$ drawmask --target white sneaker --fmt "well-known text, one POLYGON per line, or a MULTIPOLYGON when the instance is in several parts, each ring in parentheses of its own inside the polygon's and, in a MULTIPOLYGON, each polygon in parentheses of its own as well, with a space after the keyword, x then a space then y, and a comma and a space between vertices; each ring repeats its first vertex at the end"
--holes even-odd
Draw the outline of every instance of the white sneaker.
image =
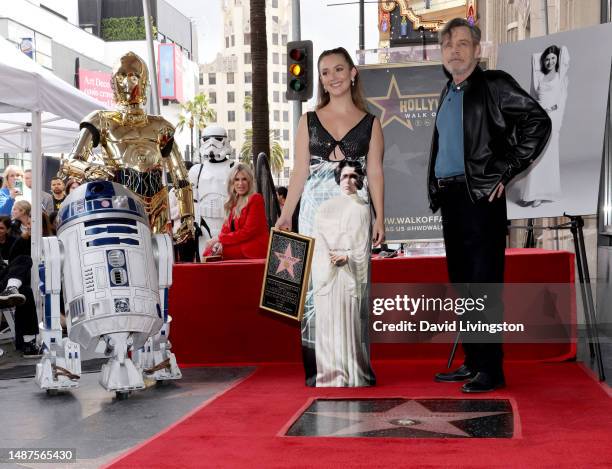
POLYGON ((7 308, 16 306, 24 304, 26 300, 25 296, 19 292, 17 288, 13 286, 8 286, 0 295, 0 308, 7 308))

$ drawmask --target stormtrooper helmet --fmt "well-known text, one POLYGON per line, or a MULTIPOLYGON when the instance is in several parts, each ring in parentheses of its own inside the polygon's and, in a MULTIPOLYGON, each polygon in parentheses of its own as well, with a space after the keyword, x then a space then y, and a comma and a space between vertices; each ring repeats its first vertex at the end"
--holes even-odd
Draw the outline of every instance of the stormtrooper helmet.
POLYGON ((226 160, 231 154, 232 150, 228 139, 226 130, 222 127, 218 126, 208 126, 203 130, 202 137, 202 141, 199 152, 202 158, 208 158, 212 162, 221 162, 226 160))

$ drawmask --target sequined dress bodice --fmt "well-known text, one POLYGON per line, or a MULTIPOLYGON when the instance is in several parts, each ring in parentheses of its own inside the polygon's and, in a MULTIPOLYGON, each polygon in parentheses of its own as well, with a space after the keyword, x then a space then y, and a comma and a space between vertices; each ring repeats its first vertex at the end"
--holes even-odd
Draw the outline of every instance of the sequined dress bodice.
POLYGON ((307 112, 307 118, 309 133, 309 148, 311 157, 317 157, 325 160, 329 160, 331 154, 334 160, 339 158, 333 157, 335 147, 340 150, 347 160, 358 160, 366 157, 369 150, 372 126, 374 120, 374 116, 368 113, 351 129, 344 136, 341 140, 336 140, 324 127, 317 116, 316 112, 307 112))

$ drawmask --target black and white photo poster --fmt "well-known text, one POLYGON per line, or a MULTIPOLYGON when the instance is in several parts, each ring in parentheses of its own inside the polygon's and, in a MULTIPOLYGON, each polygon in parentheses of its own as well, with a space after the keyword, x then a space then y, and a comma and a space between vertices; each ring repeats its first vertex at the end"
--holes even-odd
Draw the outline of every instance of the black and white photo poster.
POLYGON ((508 215, 510 219, 560 216, 564 214, 583 215, 596 213, 599 187, 599 182, 612 58, 612 23, 526 40, 500 46, 497 68, 510 73, 524 89, 530 92, 551 117, 552 131, 547 147, 532 165, 511 182, 507 189, 508 215))

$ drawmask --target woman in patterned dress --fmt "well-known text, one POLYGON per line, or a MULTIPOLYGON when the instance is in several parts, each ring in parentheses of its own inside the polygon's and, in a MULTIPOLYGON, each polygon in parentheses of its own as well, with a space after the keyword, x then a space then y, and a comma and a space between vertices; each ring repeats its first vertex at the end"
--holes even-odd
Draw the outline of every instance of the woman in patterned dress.
MULTIPOLYGON (((315 265, 306 299, 305 311, 302 323, 302 347, 307 386, 366 386, 375 384, 375 377, 370 365, 368 332, 370 243, 360 248, 366 252, 352 252, 344 246, 327 245, 330 238, 339 239, 343 236, 325 238, 315 225, 320 207, 326 202, 342 194, 334 173, 339 163, 345 160, 358 166, 365 176, 358 197, 369 207, 367 223, 360 223, 375 246, 384 241, 384 202, 383 158, 384 144, 380 121, 368 112, 361 87, 359 74, 348 52, 343 48, 336 48, 322 53, 318 60, 319 78, 317 111, 305 113, 300 120, 296 138, 295 163, 286 201, 276 227, 291 230, 291 217, 301 195, 299 219, 300 234, 315 237, 315 247, 325 245, 328 252, 326 271, 332 270, 331 278, 337 278, 336 273, 353 276, 349 283, 356 288, 353 301, 315 301, 315 292, 326 291, 326 285, 320 283, 318 274, 320 266, 315 265), (341 309, 325 307, 320 304, 342 305, 341 309), (357 258, 362 265, 356 266, 357 258), (313 287, 313 280, 319 284, 313 287)), ((333 287, 327 289, 329 295, 346 295, 333 287)), ((337 219, 342 223, 342 213, 337 213, 337 219)), ((326 212, 324 219, 330 220, 330 214, 326 212)), ((340 231, 347 226, 338 226, 340 231)))

